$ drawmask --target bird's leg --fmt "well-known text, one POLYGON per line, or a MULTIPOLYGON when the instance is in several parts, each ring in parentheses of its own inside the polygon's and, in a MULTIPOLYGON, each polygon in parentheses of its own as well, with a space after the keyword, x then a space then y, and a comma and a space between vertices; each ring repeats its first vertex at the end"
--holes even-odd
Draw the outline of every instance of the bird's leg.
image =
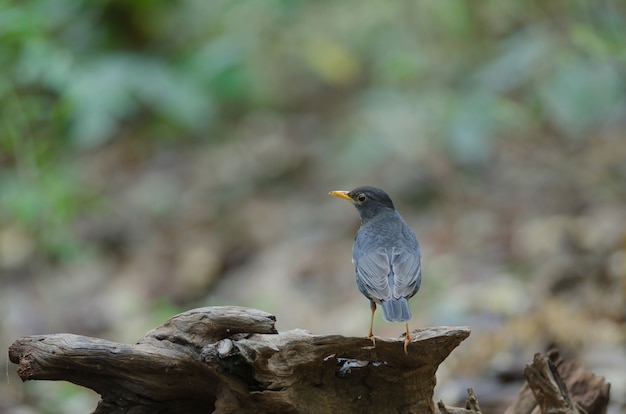
POLYGON ((408 345, 412 340, 410 333, 409 327, 408 323, 405 323, 406 328, 406 332, 404 344, 404 350, 405 354, 408 354, 408 350, 407 349, 408 345))
POLYGON ((375 346, 375 338, 373 334, 373 329, 374 315, 377 308, 375 302, 371 301, 370 303, 371 309, 371 315, 370 328, 368 336, 372 341, 374 348, 375 346))

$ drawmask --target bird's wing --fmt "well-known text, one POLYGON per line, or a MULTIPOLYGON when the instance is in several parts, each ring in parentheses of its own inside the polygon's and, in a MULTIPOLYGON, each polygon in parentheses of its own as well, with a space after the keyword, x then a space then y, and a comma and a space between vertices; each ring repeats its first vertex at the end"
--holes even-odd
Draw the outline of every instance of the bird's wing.
POLYGON ((391 251, 391 265, 394 275, 394 279, 393 296, 397 298, 402 297, 411 297, 416 293, 420 286, 421 280, 421 255, 417 252, 412 252, 405 249, 394 247, 391 251))
POLYGON ((388 281, 388 277, 390 270, 389 257, 385 249, 381 248, 353 258, 357 275, 357 283, 360 290, 366 297, 381 300, 388 300, 393 296, 388 281))

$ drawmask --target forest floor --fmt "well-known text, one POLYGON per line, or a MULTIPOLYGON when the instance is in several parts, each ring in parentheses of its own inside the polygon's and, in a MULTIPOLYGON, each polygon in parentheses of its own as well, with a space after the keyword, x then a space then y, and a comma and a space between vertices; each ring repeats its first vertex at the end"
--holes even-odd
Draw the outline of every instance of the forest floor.
MULTIPOLYGON (((611 414, 626 410, 626 162, 626 140, 610 136, 570 145, 516 141, 497 144, 490 164, 468 171, 440 156, 418 165, 392 160, 363 177, 337 182, 331 166, 316 153, 315 143, 295 141, 287 134, 269 134, 256 146, 253 136, 211 147, 202 145, 146 148, 131 139, 115 140, 76 161, 80 174, 101 200, 97 208, 72 220, 72 232, 81 243, 80 254, 65 260, 51 260, 38 250, 30 235, 18 226, 1 227, 2 255, 2 348, 22 335, 69 332, 131 343, 172 315, 194 307, 227 304, 249 306, 275 314, 279 331, 299 328, 322 334, 366 335, 370 307, 355 287, 351 257, 352 240, 359 223, 357 212, 349 204, 327 195, 327 191, 374 183, 385 188, 419 238, 424 253, 422 290, 411 300, 414 328, 438 325, 468 325, 473 334, 440 367, 436 396, 453 405, 464 399, 465 389, 472 386, 485 413, 498 413, 520 389, 523 369, 535 353, 556 345, 566 358, 573 358, 611 383, 611 414)), ((0 413, 30 413, 42 406, 93 407, 95 397, 55 385, 21 384, 9 363, 5 384, 0 389, 0 413)), ((374 327, 376 335, 394 337, 402 334, 402 325, 385 323, 378 314, 374 327)))

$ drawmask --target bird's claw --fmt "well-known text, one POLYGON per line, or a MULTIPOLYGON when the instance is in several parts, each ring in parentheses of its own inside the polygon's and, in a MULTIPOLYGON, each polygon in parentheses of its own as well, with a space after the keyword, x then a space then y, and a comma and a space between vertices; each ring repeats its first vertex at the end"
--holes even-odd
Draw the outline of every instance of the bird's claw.
POLYGON ((375 349, 376 346, 376 343, 374 335, 368 335, 368 338, 372 341, 372 345, 375 349))

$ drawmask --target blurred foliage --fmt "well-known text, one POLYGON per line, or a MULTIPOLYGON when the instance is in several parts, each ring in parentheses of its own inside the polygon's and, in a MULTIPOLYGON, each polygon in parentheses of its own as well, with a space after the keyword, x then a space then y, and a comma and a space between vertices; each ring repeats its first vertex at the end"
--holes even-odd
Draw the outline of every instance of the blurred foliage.
POLYGON ((488 164, 495 138, 537 137, 547 128, 556 136, 574 140, 586 139, 590 132, 622 120, 626 109, 626 6, 616 1, 540 2, 487 1, 359 3, 277 0, 260 2, 28 0, 3 0, 0 5, 0 65, 3 69, 0 91, 2 117, 0 171, 1 211, 32 229, 43 227, 63 241, 62 227, 81 207, 81 200, 91 198, 78 177, 70 178, 74 156, 128 135, 164 143, 198 138, 216 142, 232 138, 231 127, 254 111, 278 111, 295 114, 315 114, 330 126, 327 138, 342 143, 334 154, 350 168, 357 168, 363 159, 377 166, 390 155, 419 160, 434 150, 447 152, 459 163, 472 166, 488 164), (381 151, 380 139, 393 143, 390 150, 381 151))

